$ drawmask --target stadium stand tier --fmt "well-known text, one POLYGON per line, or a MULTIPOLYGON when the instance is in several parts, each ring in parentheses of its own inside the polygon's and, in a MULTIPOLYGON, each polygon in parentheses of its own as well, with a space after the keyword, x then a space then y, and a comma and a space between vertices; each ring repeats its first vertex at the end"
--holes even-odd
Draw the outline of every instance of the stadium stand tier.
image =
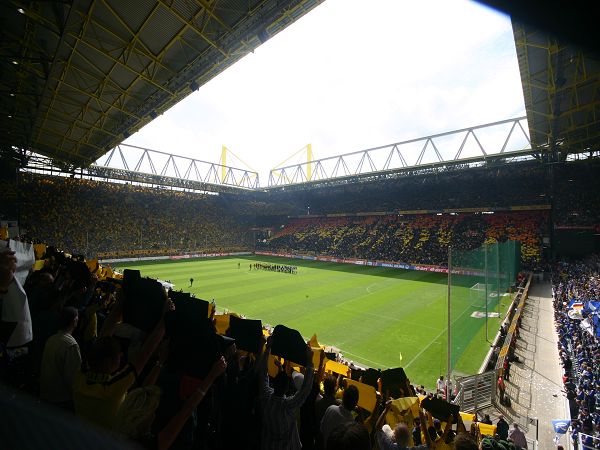
POLYGON ((457 250, 471 250, 487 244, 509 240, 521 241, 522 247, 522 260, 529 268, 541 264, 541 237, 546 231, 547 211, 520 211, 489 214, 458 213, 442 215, 410 215, 398 214, 381 216, 339 217, 305 217, 292 220, 265 243, 259 244, 259 248, 275 252, 326 255, 335 257, 447 266, 448 245, 457 250))
POLYGON ((581 441, 583 448, 600 448, 600 318, 598 314, 600 306, 600 259, 597 254, 582 260, 559 261, 554 267, 552 278, 556 329, 559 337, 558 348, 564 373, 562 381, 569 405, 572 433, 574 445, 581 441), (581 434, 582 440, 578 439, 581 434))

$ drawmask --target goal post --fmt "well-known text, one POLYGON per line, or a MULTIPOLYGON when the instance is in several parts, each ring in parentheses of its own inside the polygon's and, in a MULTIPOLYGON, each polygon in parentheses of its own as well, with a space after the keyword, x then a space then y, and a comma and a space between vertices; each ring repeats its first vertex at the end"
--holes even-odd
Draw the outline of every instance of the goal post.
POLYGON ((449 277, 448 289, 450 326, 448 359, 450 360, 450 369, 460 372, 462 364, 466 365, 462 359, 473 338, 478 334, 484 320, 486 340, 492 339, 498 323, 498 319, 488 324, 489 318, 498 318, 501 313, 502 299, 516 278, 519 269, 520 255, 520 247, 516 241, 506 241, 502 242, 486 242, 478 247, 469 249, 461 248, 452 248, 452 264, 448 263, 451 273, 449 277))
POLYGON ((469 298, 471 306, 479 308, 485 308, 486 304, 486 295, 489 303, 493 303, 492 302, 497 299, 497 288, 492 284, 480 283, 479 281, 469 288, 469 298))
POLYGON ((469 288, 469 297, 471 305, 476 306, 485 305, 485 301, 487 289, 486 288, 486 284, 478 282, 469 288))

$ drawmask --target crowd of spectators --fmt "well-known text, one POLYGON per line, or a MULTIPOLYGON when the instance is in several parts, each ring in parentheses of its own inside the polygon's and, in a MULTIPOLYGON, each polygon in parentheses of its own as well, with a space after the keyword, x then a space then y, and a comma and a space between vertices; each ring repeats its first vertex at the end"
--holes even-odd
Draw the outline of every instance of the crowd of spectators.
POLYGON ((541 257, 541 234, 548 236, 545 213, 532 211, 518 215, 500 210, 554 204, 555 227, 583 226, 600 229, 597 167, 599 162, 592 160, 560 165, 551 170, 533 162, 458 170, 378 181, 358 182, 320 187, 212 194, 89 180, 76 177, 56 177, 20 172, 18 183, 1 178, 0 185, 5 200, 0 207, 0 216, 12 219, 19 217, 21 227, 28 230, 30 237, 55 244, 79 254, 109 256, 147 255, 253 250, 252 232, 286 224, 287 230, 279 234, 270 247, 339 256, 397 260, 427 264, 438 264, 445 259, 445 248, 452 239, 453 246, 471 248, 482 243, 514 239, 522 242, 523 262, 527 265, 539 264, 541 257), (319 229, 304 233, 302 221, 289 222, 288 217, 334 214, 366 214, 370 212, 389 215, 373 219, 340 219, 340 229, 334 230, 336 220, 309 221, 319 229), (434 217, 438 210, 471 208, 496 210, 496 214, 483 218, 460 212, 455 216, 434 217), (429 215, 394 217, 398 211, 431 211, 429 215), (295 237, 288 236, 290 230, 299 229, 295 237))
MULTIPOLYGON (((415 444, 417 448, 454 449, 477 449, 478 433, 473 437, 467 432, 457 408, 403 379, 399 388, 381 390, 372 409, 360 402, 361 392, 350 378, 325 374, 325 352, 302 341, 291 344, 294 330, 280 331, 265 326, 250 338, 244 333, 233 334, 233 323, 223 335, 216 334, 213 307, 198 311, 199 300, 183 301, 184 294, 165 290, 160 283, 128 272, 123 278, 98 280, 97 272, 80 259, 47 247, 44 269, 29 273, 22 287, 15 275, 18 263, 13 251, 0 252, 0 297, 3 303, 0 333, 0 381, 37 397, 47 407, 35 406, 44 413, 36 415, 36 426, 55 427, 46 444, 49 449, 57 445, 53 439, 66 439, 65 420, 84 434, 104 429, 104 439, 113 440, 114 448, 128 448, 128 441, 145 448, 210 449, 292 449, 365 450, 375 448, 396 449, 415 444), (21 316, 4 314, 17 297, 28 313, 21 316), (285 362, 271 355, 281 355, 300 364, 285 362), (392 392, 399 393, 400 399, 391 397, 392 392), (63 420, 57 429, 56 416, 63 420), (286 356, 293 351, 297 358, 286 356)), ((22 432, 30 426, 13 420, 14 429, 2 438, 11 449, 13 434, 19 436, 25 449, 31 437, 22 432)), ((21 408, 22 396, 9 395, 9 407, 21 408)))
POLYGON ((337 185, 326 183, 326 186, 313 188, 272 190, 269 194, 271 202, 291 203, 300 205, 304 214, 309 206, 311 213, 320 215, 342 213, 377 212, 405 210, 436 210, 471 207, 495 209, 493 208, 527 205, 550 204, 549 188, 551 184, 546 167, 531 161, 520 164, 514 164, 426 173, 420 175, 355 182, 349 182, 337 185))
MULTIPOLYGON (((554 227, 586 227, 600 230, 600 201, 595 194, 600 187, 598 174, 599 162, 593 159, 560 164, 551 169, 532 161, 459 170, 449 170, 402 177, 327 185, 269 189, 262 191, 243 191, 216 195, 88 180, 77 177, 46 176, 22 171, 17 179, 0 175, 0 189, 3 193, 0 217, 20 220, 20 225, 28 228, 32 237, 90 256, 100 253, 125 255, 129 251, 148 250, 148 254, 246 250, 252 247, 251 229, 271 228, 286 222, 288 217, 305 215, 387 213, 402 211, 433 211, 472 208, 496 210, 541 205, 554 207, 554 227)), ((436 261, 439 252, 435 247, 438 241, 443 243, 446 237, 441 236, 414 247, 415 254, 423 247, 421 263, 436 261)), ((501 239, 511 225, 487 221, 486 228, 486 239, 501 239)), ((539 246, 536 240, 517 238, 523 242, 524 262, 538 259, 539 246)), ((355 246, 369 241, 354 242, 356 238, 349 237, 330 249, 332 253, 351 253, 355 246)), ((392 252, 413 260, 417 256, 408 248, 392 252)), ((386 232, 380 237, 385 241, 399 239, 386 232)), ((408 230, 401 240, 411 239, 408 230)), ((416 228, 427 229, 427 225, 416 224, 416 228)), ((361 235, 360 230, 345 230, 361 235)), ((440 224, 448 227, 448 218, 440 224)))
POLYGON ((558 348, 564 372, 563 381, 571 418, 571 428, 574 442, 576 445, 579 433, 587 435, 583 440, 584 449, 600 448, 600 343, 598 331, 598 317, 582 307, 588 302, 600 300, 600 257, 596 255, 583 261, 561 262, 556 265, 553 272, 553 286, 555 321, 559 339, 558 348))
POLYGON ((600 170, 600 162, 595 160, 589 161, 580 161, 557 168, 555 204, 555 222, 558 227, 564 226, 589 227, 600 229, 600 199, 597 194, 600 189, 600 178, 598 174, 600 170))
POLYGON ((84 254, 90 257, 100 254, 117 254, 129 251, 147 251, 152 254, 171 253, 230 251, 249 250, 249 226, 228 201, 219 196, 123 184, 118 184, 75 178, 41 176, 36 174, 22 173, 20 183, 20 225, 31 238, 44 242, 53 242, 57 247, 68 249, 76 254, 84 254))
POLYGON ((265 242, 259 244, 262 249, 273 251, 324 255, 336 257, 424 264, 446 266, 448 245, 458 250, 472 250, 484 244, 514 240, 521 242, 521 257, 523 265, 531 267, 540 263, 542 255, 542 238, 547 227, 547 213, 543 211, 520 211, 489 214, 438 214, 329 217, 304 217, 292 220, 282 229, 265 242))

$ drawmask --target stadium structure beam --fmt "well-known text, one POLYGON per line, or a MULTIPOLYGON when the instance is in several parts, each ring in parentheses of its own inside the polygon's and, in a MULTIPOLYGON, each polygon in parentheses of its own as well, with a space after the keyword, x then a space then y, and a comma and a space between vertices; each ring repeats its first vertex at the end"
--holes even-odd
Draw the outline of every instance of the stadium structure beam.
MULTIPOLYGON (((210 181, 204 181, 180 178, 156 174, 151 174, 133 171, 127 168, 121 169, 93 165, 82 168, 76 167, 68 163, 62 164, 52 159, 26 151, 24 170, 29 172, 47 174, 54 176, 73 176, 103 181, 120 183, 124 182, 148 186, 200 192, 239 194, 253 190, 244 186, 237 186, 218 184, 218 179, 210 176, 210 181)), ((243 173, 240 177, 240 184, 251 185, 251 179, 243 173)))
POLYGON ((600 79, 598 75, 600 68, 597 56, 579 48, 562 42, 557 38, 532 27, 513 20, 513 29, 528 121, 532 147, 538 150, 540 159, 548 161, 559 162, 565 160, 572 153, 595 151, 600 141, 600 127, 598 126, 600 114, 600 79))
POLYGON ((183 156, 176 155, 142 147, 125 144, 120 144, 110 152, 89 168, 95 170, 101 168, 105 170, 110 169, 131 171, 136 174, 144 173, 146 167, 149 176, 168 177, 188 181, 230 186, 247 189, 259 189, 259 176, 257 172, 245 169, 212 163, 183 156), (120 158, 121 167, 114 167, 120 163, 118 158, 114 158, 117 154, 120 158))
MULTIPOLYGON (((73 165, 89 165, 139 129, 254 49, 320 4, 324 0, 260 0, 249 2, 242 0, 161 0, 153 2, 109 0, 41 1, 8 0, 0 5, 0 12, 5 19, 4 60, 1 64, 5 75, 0 82, 0 92, 6 92, 7 101, 0 105, 0 144, 4 149, 24 148, 73 165)), ((229 178, 237 184, 252 177, 230 173, 229 178)))
POLYGON ((489 160, 499 156, 503 157, 530 154, 531 144, 528 133, 528 128, 525 117, 519 117, 409 140, 350 153, 277 168, 271 170, 268 182, 269 187, 282 186, 348 177, 366 176, 370 174, 437 167, 453 163, 466 164, 489 160), (412 155, 417 155, 414 163, 409 163, 412 155))

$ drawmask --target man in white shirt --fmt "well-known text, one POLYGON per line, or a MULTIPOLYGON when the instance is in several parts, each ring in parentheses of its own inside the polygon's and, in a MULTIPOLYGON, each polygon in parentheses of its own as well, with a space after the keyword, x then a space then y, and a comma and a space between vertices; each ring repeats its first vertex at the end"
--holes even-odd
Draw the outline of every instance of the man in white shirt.
POLYGON ((437 394, 442 395, 446 394, 445 393, 445 385, 444 376, 442 375, 441 374, 436 383, 436 388, 437 394))
POLYGON ((81 356, 78 344, 72 334, 78 323, 78 310, 72 307, 66 307, 61 312, 59 325, 60 331, 49 338, 46 343, 42 359, 40 382, 40 395, 43 400, 72 410, 72 387, 74 378, 81 366, 81 356))

